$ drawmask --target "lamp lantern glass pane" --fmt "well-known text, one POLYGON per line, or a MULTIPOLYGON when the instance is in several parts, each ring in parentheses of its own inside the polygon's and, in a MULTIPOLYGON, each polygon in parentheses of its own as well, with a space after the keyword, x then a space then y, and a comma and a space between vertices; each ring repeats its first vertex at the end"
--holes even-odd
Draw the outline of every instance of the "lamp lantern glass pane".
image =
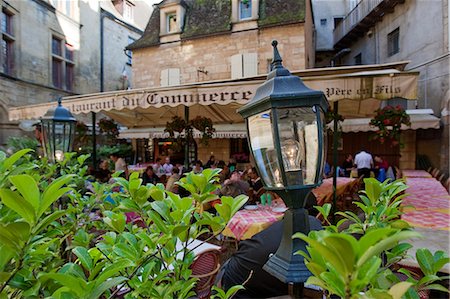
POLYGON ((249 140, 254 158, 260 172, 260 175, 268 188, 280 188, 284 186, 282 179, 280 164, 279 163, 272 131, 272 124, 271 111, 268 110, 252 116, 247 119, 248 124, 249 140))
POLYGON ((321 171, 317 170, 322 168, 325 149, 323 144, 324 133, 319 131, 323 129, 323 113, 320 108, 315 106, 311 107, 285 108, 277 108, 278 130, 280 142, 280 148, 286 179, 285 186, 304 186, 317 184, 320 178, 321 171))
POLYGON ((54 120, 50 119, 45 119, 47 120, 42 120, 42 124, 43 142, 46 155, 51 162, 60 161, 64 160, 64 153, 70 152, 72 150, 74 133, 75 126, 75 122, 61 121, 54 120))

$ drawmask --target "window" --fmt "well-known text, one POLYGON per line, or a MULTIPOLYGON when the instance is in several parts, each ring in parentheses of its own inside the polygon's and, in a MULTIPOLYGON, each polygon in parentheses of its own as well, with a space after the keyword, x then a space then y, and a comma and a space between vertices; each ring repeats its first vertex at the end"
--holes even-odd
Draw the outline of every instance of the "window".
POLYGON ((399 53, 399 28, 397 28, 388 34, 387 38, 388 52, 388 56, 391 56, 395 54, 399 53))
POLYGON ((73 90, 74 74, 74 54, 73 47, 60 38, 53 36, 51 45, 52 49, 52 80, 53 86, 61 89, 65 89, 71 91, 73 90))
MULTIPOLYGON (((127 64, 131 66, 132 64, 132 51, 130 50, 126 50, 126 53, 125 51, 127 58, 127 64)), ((128 39, 128 45, 129 45, 135 42, 135 39, 129 36, 128 39)))
POLYGON ((168 14, 167 15, 167 33, 171 33, 176 32, 178 31, 177 24, 177 17, 176 13, 170 13, 168 14))
POLYGON ((239 19, 241 20, 250 19, 252 16, 252 0, 239 0, 239 19))
POLYGON ((327 22, 327 19, 320 19, 320 22, 321 26, 326 26, 327 22))
POLYGON ((334 28, 335 28, 342 22, 343 18, 344 17, 334 17, 334 28))
POLYGON ((362 63, 362 54, 360 53, 354 57, 354 65, 361 65, 362 63))
POLYGON ((174 0, 170 1, 162 1, 158 6, 160 9, 160 35, 163 39, 159 40, 163 43, 168 42, 172 42, 180 39, 180 34, 183 30, 184 18, 186 13, 186 9, 184 4, 182 0, 174 0))
POLYGON ((170 68, 161 71, 161 77, 160 86, 164 87, 166 86, 170 86, 179 85, 180 83, 180 69, 176 68, 170 68))
POLYGON ((124 1, 123 12, 123 17, 128 20, 133 20, 133 13, 134 5, 130 2, 128 1, 124 1))
POLYGON ((14 41, 15 41, 13 29, 13 14, 6 10, 2 8, 1 19, 1 31, 2 35, 1 50, 0 58, 1 64, 1 71, 7 74, 11 75, 13 70, 14 54, 14 41))
POLYGON ((257 53, 245 53, 243 54, 238 54, 231 57, 231 78, 234 79, 246 77, 256 76, 258 74, 257 65, 257 53))
POLYGON ((76 3, 76 1, 68 0, 50 0, 51 5, 59 11, 70 17, 74 17, 74 6, 76 3))

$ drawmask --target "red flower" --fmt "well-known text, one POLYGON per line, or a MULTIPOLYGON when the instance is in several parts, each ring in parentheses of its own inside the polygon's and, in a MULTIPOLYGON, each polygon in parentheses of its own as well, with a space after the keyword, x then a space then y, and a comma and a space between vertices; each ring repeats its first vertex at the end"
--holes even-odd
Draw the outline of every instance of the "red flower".
POLYGON ((384 125, 390 125, 391 123, 390 119, 384 119, 383 122, 384 125))
POLYGON ((379 139, 381 144, 383 144, 385 140, 382 136, 380 139, 379 139))

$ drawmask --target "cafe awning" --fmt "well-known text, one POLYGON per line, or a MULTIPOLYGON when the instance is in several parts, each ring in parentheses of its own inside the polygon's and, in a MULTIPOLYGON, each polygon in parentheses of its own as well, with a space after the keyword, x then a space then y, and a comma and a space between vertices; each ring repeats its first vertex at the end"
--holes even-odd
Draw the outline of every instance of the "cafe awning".
MULTIPOLYGON (((160 88, 147 88, 122 91, 116 91, 67 97, 63 98, 63 105, 69 109, 73 114, 86 114, 92 112, 102 112, 128 128, 151 128, 162 127, 175 116, 185 117, 185 107, 189 107, 189 118, 193 120, 197 116, 203 116, 211 118, 214 124, 228 124, 243 123, 243 118, 235 111, 240 107, 248 102, 252 97, 257 87, 266 79, 263 75, 255 78, 198 83, 160 88)), ((402 71, 407 62, 399 62, 381 65, 326 68, 305 70, 291 73, 301 76, 307 86, 323 91, 330 102, 339 101, 339 113, 348 118, 362 118, 372 116, 375 110, 380 107, 380 101, 395 98, 402 98, 410 100, 417 100, 417 86, 418 72, 406 72, 402 71)), ((51 107, 56 106, 55 102, 12 108, 9 109, 9 119, 13 121, 29 119, 38 119, 51 107)))
MULTIPOLYGON (((164 138, 168 138, 169 134, 164 131, 165 127, 154 127, 150 128, 133 128, 121 130, 119 134, 119 138, 124 139, 141 139, 164 138)), ((235 124, 218 124, 214 126, 215 131, 213 134, 212 138, 223 138, 227 139, 236 138, 246 138, 247 136, 246 128, 244 123, 237 123, 235 124)), ((193 134, 194 138, 201 138, 201 133, 195 130, 194 130, 193 134)))
MULTIPOLYGON (((411 126, 402 125, 401 130, 433 129, 440 129, 440 119, 433 115, 433 111, 430 109, 413 109, 411 110, 405 110, 410 117, 411 126)), ((351 132, 364 132, 375 131, 379 129, 369 125, 371 118, 357 118, 355 119, 345 119, 341 124, 342 132, 346 133, 351 132)), ((328 125, 331 130, 333 127, 333 122, 328 125)))

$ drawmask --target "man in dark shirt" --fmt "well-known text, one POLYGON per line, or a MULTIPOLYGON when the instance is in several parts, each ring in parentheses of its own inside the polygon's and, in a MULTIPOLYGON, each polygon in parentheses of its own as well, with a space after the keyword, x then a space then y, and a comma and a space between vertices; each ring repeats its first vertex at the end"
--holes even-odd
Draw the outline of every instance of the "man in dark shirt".
POLYGON ((259 177, 255 167, 250 168, 247 173, 249 180, 250 187, 252 192, 249 194, 250 198, 249 197, 249 202, 253 202, 259 200, 258 195, 260 191, 263 187, 263 185, 260 177, 259 177))
MULTIPOLYGON (((244 284, 245 289, 238 292, 233 298, 265 298, 286 295, 288 294, 288 285, 282 282, 264 270, 262 268, 267 261, 271 253, 275 253, 279 246, 281 241, 283 226, 282 221, 278 221, 265 230, 255 235, 251 239, 245 240, 240 242, 238 251, 226 262, 220 272, 224 274, 221 279, 222 286, 224 290, 228 290, 231 286, 243 284, 247 279, 248 281, 244 284)), ((310 230, 321 230, 322 228, 320 221, 314 217, 309 216, 310 226, 310 230)))

